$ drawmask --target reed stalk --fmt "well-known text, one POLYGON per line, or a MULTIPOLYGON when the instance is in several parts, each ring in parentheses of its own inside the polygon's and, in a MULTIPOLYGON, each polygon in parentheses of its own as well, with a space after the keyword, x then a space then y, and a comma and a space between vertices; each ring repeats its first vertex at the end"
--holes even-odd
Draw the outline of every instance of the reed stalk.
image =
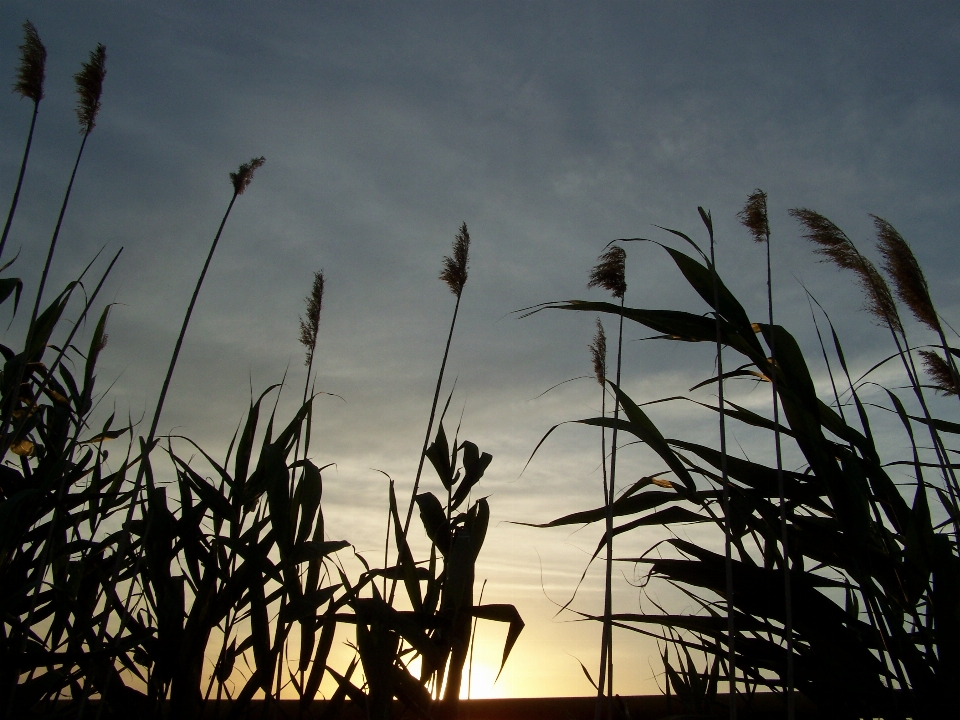
MULTIPOLYGON (((592 342, 589 346, 595 376, 601 388, 601 417, 606 418, 606 392, 607 355, 606 336, 601 321, 597 317, 596 322, 597 329, 592 342)), ((609 492, 607 466, 605 425, 601 425, 601 459, 603 500, 606 507, 612 502, 609 492)), ((609 629, 606 620, 606 584, 605 586, 605 617, 601 637, 600 677, 604 676, 603 668, 607 668, 608 673, 612 673, 612 658, 608 650, 608 641, 607 637, 609 629)), ((606 527, 606 531, 609 536, 610 528, 606 527)), ((602 688, 598 683, 598 694, 602 688)))
MULTIPOLYGON (((616 402, 614 410, 614 425, 612 434, 609 485, 605 493, 606 515, 605 519, 606 535, 605 587, 604 594, 604 614, 597 702, 594 718, 601 720, 605 685, 607 718, 612 718, 612 677, 613 673, 612 650, 612 573, 613 551, 613 504, 615 496, 615 484, 619 412, 620 406, 616 402)), ((620 301, 616 379, 616 387, 620 388, 622 363, 623 314, 625 293, 627 288, 625 277, 625 251, 617 245, 612 245, 600 255, 598 264, 591 270, 587 288, 598 287, 605 289, 620 301)), ((603 351, 607 347, 603 337, 603 351)))
MULTIPOLYGON (((241 165, 236 173, 230 173, 230 179, 234 190, 208 253, 188 306, 164 379, 146 440, 142 442, 142 453, 129 507, 123 524, 123 528, 129 528, 144 482, 151 452, 155 444, 157 430, 165 401, 186 333, 202 285, 226 223, 237 198, 242 194, 252 181, 255 170, 264 165, 264 157, 259 157, 241 165)), ((114 636, 119 641, 125 628, 135 585, 143 555, 141 552, 137 556, 124 604, 124 611, 119 618, 119 626, 114 636)), ((124 531, 116 555, 117 559, 110 575, 110 584, 115 583, 124 556, 129 548, 130 538, 129 530, 124 531)), ((88 696, 88 686, 85 685, 77 720, 82 719, 88 696)), ((144 536, 148 533, 152 515, 147 512, 144 536)), ((104 707, 102 702, 98 708, 97 719, 101 717, 104 707)), ((106 622, 101 627, 101 634, 106 631, 106 622)))
MULTIPOLYGON (((450 347, 460 305, 463 289, 468 277, 470 237, 466 223, 463 222, 454 240, 451 256, 445 256, 439 277, 456 297, 455 306, 449 329, 442 361, 429 416, 427 429, 403 527, 403 538, 406 540, 414 508, 434 422, 450 347)), ((398 580, 393 579, 388 603, 392 604, 398 580)))
POLYGON ((40 39, 35 26, 27 20, 23 25, 24 35, 24 44, 20 46, 21 54, 21 61, 17 74, 17 80, 14 85, 13 92, 20 94, 22 98, 27 98, 33 101, 33 113, 16 186, 12 201, 0 240, 0 258, 4 249, 16 210, 30 151, 39 109, 39 104, 44 95, 44 89, 46 50, 40 39))
POLYGON ((795 719, 793 636, 793 617, 790 560, 788 540, 788 509, 785 497, 780 425, 779 399, 777 385, 776 333, 774 329, 770 235, 766 193, 757 188, 749 197, 745 206, 738 216, 742 224, 747 227, 755 241, 765 245, 766 255, 766 274, 768 317, 771 356, 769 374, 772 390, 774 433, 784 575, 785 618, 784 629, 787 651, 786 673, 784 679, 784 689, 787 701, 787 720, 795 719))
POLYGON ((734 590, 731 539, 730 496, 730 486, 727 463, 724 389, 722 355, 723 350, 719 296, 719 287, 715 257, 715 240, 710 213, 702 208, 697 208, 708 231, 710 244, 710 266, 715 314, 716 340, 716 353, 718 388, 718 407, 721 463, 722 498, 724 517, 724 527, 725 541, 724 545, 728 648, 729 717, 733 720, 737 718, 736 687, 736 634, 733 604, 733 594, 734 590))
MULTIPOLYGON (((319 328, 325 285, 323 269, 314 272, 310 293, 304 299, 306 307, 305 317, 299 319, 299 342, 305 349, 305 365, 307 369, 302 398, 302 404, 306 404, 310 392, 313 362, 319 335, 319 328)), ((312 425, 312 405, 307 422, 307 431, 304 440, 304 459, 309 453, 309 447, 312 425)), ((278 657, 275 699, 279 703, 281 690, 282 658, 278 657)), ((294 464, 298 460, 300 448, 300 438, 298 434, 294 452, 294 464)), ((290 498, 294 493, 295 473, 291 473, 289 484, 290 498)), ((301 670, 300 686, 304 687, 305 670, 301 670)), ((282 634, 278 631, 278 636, 282 634)))

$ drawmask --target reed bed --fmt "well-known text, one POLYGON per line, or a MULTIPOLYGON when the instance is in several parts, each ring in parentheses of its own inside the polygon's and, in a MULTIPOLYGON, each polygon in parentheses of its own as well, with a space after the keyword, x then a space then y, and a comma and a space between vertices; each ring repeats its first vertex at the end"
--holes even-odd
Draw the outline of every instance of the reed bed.
MULTIPOLYGON (((654 468, 604 505, 574 512, 538 526, 606 525, 593 559, 617 535, 663 526, 673 535, 638 556, 616 558, 636 572, 644 601, 636 612, 608 613, 610 588, 603 612, 577 610, 578 617, 622 629, 654 637, 660 642, 664 689, 681 711, 735 716, 759 691, 781 694, 785 717, 793 718, 800 694, 828 717, 943 718, 957 706, 960 575, 956 463, 946 439, 960 431, 955 421, 932 415, 930 393, 956 394, 958 350, 949 344, 923 273, 907 243, 887 221, 874 217, 883 273, 828 219, 809 209, 790 210, 804 237, 827 262, 852 275, 864 293, 866 312, 892 337, 894 353, 855 380, 835 328, 818 303, 814 320, 833 395, 821 400, 798 342, 784 327, 774 324, 767 196, 758 189, 737 216, 767 253, 767 318, 754 323, 717 271, 711 214, 699 208, 709 245, 709 256, 687 233, 666 230, 693 255, 652 239, 630 238, 640 254, 664 250, 688 285, 706 304, 705 314, 629 307, 615 303, 573 300, 531 307, 529 314, 551 309, 614 315, 655 331, 660 342, 705 343, 715 372, 690 389, 714 388, 715 402, 701 402, 694 396, 634 399, 607 377, 605 381, 623 414, 623 420, 603 414, 574 422, 628 434, 652 453, 654 468), (645 409, 662 402, 694 402, 718 428, 716 446, 671 437, 653 422, 645 409), (767 464, 727 452, 725 426, 729 424, 768 440, 774 462, 767 464), (745 381, 770 384, 772 400, 767 415, 747 408, 723 394, 728 384, 745 381), (876 428, 891 417, 897 421, 910 452, 908 457, 887 457, 891 443, 880 444, 876 428), (909 343, 897 299, 933 334, 931 346, 909 343), (901 386, 877 388, 872 373, 888 360, 899 361, 905 380, 901 386), (696 611, 677 612, 656 603, 658 582, 680 592, 696 611), (726 552, 718 554, 710 541, 681 539, 692 524, 716 528, 726 552), (795 469, 784 468, 784 451, 803 459, 795 469), (738 368, 724 371, 724 355, 738 357, 738 368), (743 697, 737 704, 724 699, 724 688, 743 697), (918 371, 917 354, 927 369, 927 379, 918 371), (820 322, 830 328, 824 344, 820 322)), ((533 452, 540 452, 553 427, 533 452)))
MULTIPOLYGON (((462 223, 438 277, 457 297, 409 500, 390 478, 386 511, 387 543, 381 564, 359 555, 347 539, 328 537, 323 508, 323 464, 311 455, 315 398, 324 391, 314 365, 327 277, 315 272, 299 327, 307 371, 301 401, 291 417, 278 417, 279 382, 252 399, 223 458, 215 458, 188 438, 158 435, 159 421, 215 249, 229 238, 228 217, 265 159, 254 157, 229 175, 229 200, 189 301, 147 432, 113 417, 93 428, 93 412, 105 395, 97 386, 97 361, 107 345, 109 307, 97 301, 121 254, 97 258, 53 298, 43 297, 76 174, 102 104, 107 50, 99 44, 76 75, 81 142, 33 296, 23 343, 0 348, 0 705, 5 717, 246 717, 253 704, 263 716, 280 716, 292 692, 299 716, 313 715, 325 677, 335 689, 322 705, 321 717, 335 719, 346 706, 372 720, 388 718, 397 706, 416 718, 456 718, 478 618, 507 624, 501 671, 525 624, 514 606, 474 600, 476 563, 488 530, 490 504, 474 495, 494 457, 443 425, 450 398, 436 417, 469 265, 470 233, 462 223), (353 656, 345 666, 334 666, 330 653, 338 632, 350 637, 353 656), (425 557, 415 558, 409 538, 421 529, 430 545, 425 557), (158 482, 160 463, 173 481, 158 482)), ((875 217, 879 270, 832 221, 807 208, 791 211, 814 250, 861 285, 869 314, 889 335, 906 384, 873 392, 870 373, 855 379, 829 316, 816 304, 814 319, 833 394, 818 398, 808 362, 793 335, 775 322, 767 196, 758 189, 738 216, 766 253, 766 318, 754 323, 718 271, 711 214, 700 208, 709 252, 687 234, 669 229, 673 243, 632 237, 607 245, 587 280, 618 302, 564 301, 535 306, 527 314, 553 309, 613 315, 618 323, 615 375, 608 377, 607 338, 599 319, 589 353, 602 394, 601 415, 575 421, 600 430, 603 502, 540 525, 550 527, 603 523, 594 559, 604 553, 604 608, 575 611, 602 624, 595 719, 626 713, 613 694, 613 630, 648 634, 659 640, 667 705, 689 713, 738 712, 764 691, 781 694, 787 718, 810 703, 835 717, 944 717, 958 702, 960 667, 960 487, 949 437, 960 433, 960 423, 934 415, 930 392, 958 395, 960 350, 951 346, 922 271, 907 243, 889 222, 875 217), (714 371, 695 387, 716 390, 716 400, 632 398, 621 388, 624 321, 654 330, 664 342, 703 343, 714 371), (638 253, 664 253, 705 305, 705 314, 626 307, 627 246, 638 253), (697 612, 678 612, 648 603, 634 613, 612 607, 613 564, 638 568, 641 586, 666 583, 688 597, 697 612), (652 403, 693 401, 717 427, 717 446, 669 437, 646 413, 652 403), (618 491, 618 447, 622 433, 641 444, 658 469, 618 491), (726 446, 727 424, 762 435, 775 458, 768 464, 733 455, 726 446), (616 557, 614 538, 655 526, 676 533, 638 557, 616 557), (769 413, 751 411, 731 399, 730 384, 746 380, 771 386, 769 413), (898 421, 910 456, 888 458, 876 432, 878 414, 898 421), (724 548, 679 538, 683 525, 713 527, 724 548), (934 342, 918 346, 909 341, 900 309, 906 306, 934 342), (804 458, 800 467, 785 467, 786 454, 804 458)), ((12 232, 43 91, 46 52, 37 29, 27 22, 13 91, 34 104, 23 157, 0 245, 0 256, 12 232)), ((0 305, 16 314, 24 291, 14 259, 0 269, 0 305)))
MULTIPOLYGON (((82 140, 47 252, 22 349, 0 346, 4 359, 0 380, 0 703, 3 717, 245 717, 256 699, 265 717, 281 714, 281 697, 296 693, 299 714, 308 714, 326 675, 337 688, 321 709, 323 717, 337 717, 347 698, 370 719, 386 718, 397 701, 418 717, 455 717, 476 618, 508 624, 503 663, 524 626, 514 606, 474 602, 474 567, 488 527, 489 504, 471 496, 493 458, 472 442, 446 438, 442 413, 434 435, 435 412, 468 266, 469 234, 463 223, 439 275, 458 298, 405 522, 391 480, 388 513, 396 554, 395 564, 378 567, 355 553, 347 540, 327 537, 323 511, 323 467, 310 458, 313 408, 321 381, 314 372, 325 283, 323 271, 315 273, 299 328, 307 370, 301 404, 291 418, 277 417, 278 383, 253 398, 223 459, 216 459, 187 437, 158 435, 162 411, 206 276, 221 238, 227 241, 229 214, 265 159, 254 158, 229 174, 231 195, 188 304, 146 434, 110 416, 99 428, 91 427, 92 412, 105 395, 96 386, 96 363, 106 344, 109 306, 98 308, 96 297, 120 256, 116 253, 91 290, 87 278, 97 259, 52 300, 43 294, 79 165, 100 109, 106 71, 106 49, 99 44, 75 76, 82 140), (430 557, 415 561, 407 540, 414 506, 430 543, 430 557), (350 633, 355 656, 344 668, 327 663, 337 630, 350 633), (440 479, 434 492, 419 487, 427 458, 440 479), (89 314, 100 315, 82 351, 78 334, 89 314), (375 584, 378 578, 403 587, 401 598, 375 584), (173 482, 157 481, 159 462, 173 482), (108 454, 125 437, 127 449, 108 454)), ((45 50, 36 27, 27 22, 14 92, 33 101, 33 118, 0 249, 11 235, 43 90, 45 50)), ((24 285, 16 276, 0 277, 0 303, 17 312, 24 285)))

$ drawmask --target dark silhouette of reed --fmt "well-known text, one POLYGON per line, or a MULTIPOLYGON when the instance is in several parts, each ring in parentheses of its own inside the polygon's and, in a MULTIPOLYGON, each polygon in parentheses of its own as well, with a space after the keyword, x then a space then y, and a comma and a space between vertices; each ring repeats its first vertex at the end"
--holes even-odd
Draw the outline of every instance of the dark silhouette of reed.
POLYGON ((33 103, 33 112, 23 157, 12 201, 0 240, 0 258, 2 255, 16 210, 26 169, 39 110, 39 104, 44 95, 43 88, 45 77, 46 50, 40 39, 35 26, 27 20, 24 24, 24 44, 20 46, 21 60, 17 73, 17 78, 12 90, 23 98, 30 99, 33 103))
POLYGON ((793 620, 789 546, 788 541, 788 509, 785 496, 780 424, 780 410, 777 387, 777 376, 776 333, 772 330, 774 326, 770 231, 767 209, 767 195, 758 188, 749 197, 744 207, 737 217, 750 232, 755 242, 762 243, 766 251, 766 271, 768 322, 770 329, 770 368, 768 374, 771 383, 777 480, 779 503, 784 579, 785 614, 784 629, 787 651, 785 672, 783 677, 784 689, 787 699, 787 719, 792 720, 795 716, 793 634, 793 620))
MULTIPOLYGON (((612 643, 612 574, 613 552, 613 505, 615 494, 619 407, 618 402, 614 408, 614 424, 612 432, 609 487, 605 487, 606 525, 606 552, 604 598, 604 617, 600 664, 598 679, 598 695, 595 720, 599 720, 601 716, 601 701, 606 691, 606 706, 608 718, 612 718, 613 677, 612 643)), ((626 252, 620 247, 615 245, 608 248, 600 255, 598 264, 591 270, 587 288, 599 287, 607 290, 614 298, 619 299, 622 310, 626 291, 625 266, 626 252)), ((619 389, 621 379, 622 355, 623 319, 621 312, 618 327, 616 385, 619 389)), ((605 337, 602 338, 604 356, 606 349, 605 337)), ((594 357, 595 372, 598 357, 594 357)))

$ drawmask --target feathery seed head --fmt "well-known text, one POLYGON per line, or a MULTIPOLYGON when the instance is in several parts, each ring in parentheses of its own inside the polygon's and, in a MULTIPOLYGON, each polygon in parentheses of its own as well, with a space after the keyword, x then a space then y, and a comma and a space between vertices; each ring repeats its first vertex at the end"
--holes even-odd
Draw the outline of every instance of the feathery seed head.
POLYGON ((933 381, 934 387, 940 392, 945 395, 958 395, 960 391, 955 380, 949 364, 936 352, 929 350, 919 350, 928 374, 933 381))
POLYGON ((625 263, 626 253, 621 247, 613 245, 598 257, 599 262, 590 272, 587 288, 601 287, 609 291, 614 297, 623 299, 627 287, 625 279, 625 263))
POLYGON ((916 318, 934 331, 940 332, 940 323, 930 297, 928 285, 921 268, 907 243, 894 227, 878 216, 872 216, 877 230, 879 251, 884 259, 882 268, 892 280, 898 296, 910 309, 916 318))
POLYGON ((300 342, 306 349, 305 365, 311 366, 316 346, 324 291, 324 279, 323 270, 315 272, 310 294, 305 298, 306 308, 306 318, 300 317, 300 342))
POLYGON ((21 54, 21 61, 17 73, 17 78, 12 91, 30 99, 36 104, 43 98, 43 87, 45 76, 45 70, 46 50, 39 38, 36 28, 31 22, 25 21, 23 26, 24 32, 24 43, 20 46, 21 54))
POLYGON ((815 251, 840 268, 853 271, 866 297, 864 309, 884 325, 888 325, 893 331, 902 332, 902 325, 891 291, 876 267, 857 250, 855 246, 842 230, 828 219, 816 212, 805 208, 789 209, 789 214, 800 222, 805 229, 804 237, 818 246, 815 251))
POLYGON ((459 298, 468 276, 468 258, 470 242, 470 238, 465 221, 461 226, 455 238, 452 249, 452 256, 444 256, 443 261, 443 267, 439 279, 446 283, 452 292, 459 298))
POLYGON ((229 176, 234 188, 236 195, 241 195, 252 181, 255 170, 262 166, 265 162, 265 158, 261 156, 257 158, 253 158, 248 162, 241 165, 236 173, 230 172, 229 176))
POLYGON ((606 362, 607 350, 605 333, 601 321, 597 317, 596 322, 597 329, 591 344, 588 346, 590 350, 595 375, 598 383, 603 386, 605 382, 606 372, 606 362))
POLYGON ((768 242, 770 233, 767 214, 767 194, 760 189, 756 189, 749 197, 743 209, 738 213, 737 217, 740 221, 750 232, 756 242, 768 242))
POLYGON ((105 47, 98 43, 97 48, 91 52, 89 61, 83 64, 80 72, 74 75, 76 90, 79 98, 76 110, 82 133, 90 133, 95 126, 95 121, 99 110, 103 81, 106 73, 105 62, 106 54, 105 47))

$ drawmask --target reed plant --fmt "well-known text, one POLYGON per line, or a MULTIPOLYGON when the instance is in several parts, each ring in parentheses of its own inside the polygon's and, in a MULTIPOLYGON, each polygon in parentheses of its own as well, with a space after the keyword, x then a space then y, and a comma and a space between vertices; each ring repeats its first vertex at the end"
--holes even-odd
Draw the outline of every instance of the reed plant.
MULTIPOLYGON (((449 352, 464 287, 468 278, 470 237, 466 223, 463 222, 454 240, 451 255, 443 257, 442 270, 439 277, 456 297, 456 301, 430 411, 427 429, 420 457, 409 504, 403 526, 404 535, 408 531, 413 511, 432 430, 449 352)), ((391 589, 391 599, 394 593, 391 589)))
MULTIPOLYGON (((894 387, 881 389, 883 402, 863 396, 873 386, 870 374, 854 381, 839 337, 831 324, 832 353, 844 373, 830 382, 844 387, 829 404, 818 397, 809 367, 793 334, 772 322, 773 289, 768 272, 767 321, 754 323, 705 254, 684 233, 669 231, 697 248, 696 258, 661 244, 689 286, 704 301, 713 317, 673 310, 655 310, 578 300, 546 304, 537 308, 608 313, 654 330, 663 341, 711 344, 742 357, 745 364, 733 370, 721 369, 695 387, 745 378, 770 384, 775 398, 768 416, 725 398, 715 406, 686 396, 653 402, 686 402, 759 435, 772 435, 775 458, 772 464, 726 454, 723 449, 666 435, 618 383, 610 384, 625 418, 616 424, 608 415, 575 422, 627 431, 656 454, 658 465, 613 501, 614 535, 661 525, 675 535, 636 557, 617 558, 641 570, 641 587, 663 581, 688 597, 697 611, 677 612, 655 605, 656 612, 613 613, 613 626, 655 637, 682 660, 674 664, 664 652, 668 689, 691 700, 687 712, 703 712, 735 701, 717 694, 715 677, 738 670, 738 687, 747 702, 757 689, 781 693, 788 708, 793 687, 831 717, 930 718, 948 716, 957 702, 956 678, 960 635, 960 568, 953 463, 942 435, 960 432, 955 422, 932 415, 893 296, 880 273, 834 224, 811 210, 793 210, 805 234, 830 261, 854 272, 867 297, 867 310, 891 332, 914 407, 894 387), (907 458, 886 457, 890 442, 879 443, 876 412, 897 420, 911 451, 907 458), (708 543, 681 539, 682 526, 710 523, 729 539, 730 555, 716 553, 708 543), (778 444, 787 443, 806 463, 795 470, 784 469, 778 444), (890 473, 902 467, 912 471, 908 483, 890 473), (919 443, 917 430, 930 433, 931 446, 919 443), (706 659, 707 675, 697 669, 696 656, 706 659), (855 417, 848 422, 844 408, 854 408, 855 417)), ((907 257, 891 224, 877 220, 878 244, 899 295, 916 315, 907 283, 928 290, 912 254, 907 257)), ((769 243, 765 196, 753 195, 741 216, 754 238, 769 243)), ((607 506, 574 512, 542 525, 551 527, 606 522, 607 506)), ((954 380, 949 361, 939 356, 932 384, 949 392, 954 380)), ((948 359, 958 353, 937 333, 936 344, 948 359)), ((712 234, 709 212, 701 211, 709 239, 712 234)), ((602 622, 604 615, 581 611, 579 615, 602 622)))
MULTIPOLYGON (((777 372, 767 372, 771 384, 772 400, 773 429, 781 534, 781 553, 784 560, 784 632, 786 643, 786 667, 782 677, 783 691, 786 697, 788 720, 793 720, 796 710, 795 706, 793 670, 793 640, 792 599, 790 565, 790 554, 788 550, 788 509, 784 493, 784 477, 780 425, 780 410, 777 389, 777 372)), ((767 210, 767 194, 758 188, 748 198, 744 208, 736 215, 750 233, 754 241, 764 245, 766 252, 766 279, 768 316, 768 325, 772 328, 774 324, 770 232, 767 210)), ((769 365, 776 368, 777 360, 775 335, 771 335, 769 365)))
MULTIPOLYGON (((604 598, 604 617, 600 663, 597 688, 598 692, 595 720, 599 720, 602 714, 604 691, 607 699, 606 706, 608 719, 612 712, 612 678, 613 672, 612 647, 613 643, 611 618, 612 612, 613 517, 612 513, 615 490, 619 410, 619 404, 615 404, 612 436, 609 481, 608 488, 605 468, 604 474, 606 517, 606 552, 604 598)), ((623 305, 627 286, 625 276, 626 251, 614 244, 603 251, 597 264, 591 271, 587 287, 599 287, 606 290, 623 305)), ((622 359, 623 318, 621 313, 618 326, 617 349, 616 386, 620 384, 622 359)), ((601 335, 596 342, 602 343, 605 356, 605 339, 601 335)), ((596 372, 598 348, 594 348, 596 372)), ((605 417, 605 399, 602 408, 605 417)), ((602 325, 599 330, 602 334, 602 325)))

